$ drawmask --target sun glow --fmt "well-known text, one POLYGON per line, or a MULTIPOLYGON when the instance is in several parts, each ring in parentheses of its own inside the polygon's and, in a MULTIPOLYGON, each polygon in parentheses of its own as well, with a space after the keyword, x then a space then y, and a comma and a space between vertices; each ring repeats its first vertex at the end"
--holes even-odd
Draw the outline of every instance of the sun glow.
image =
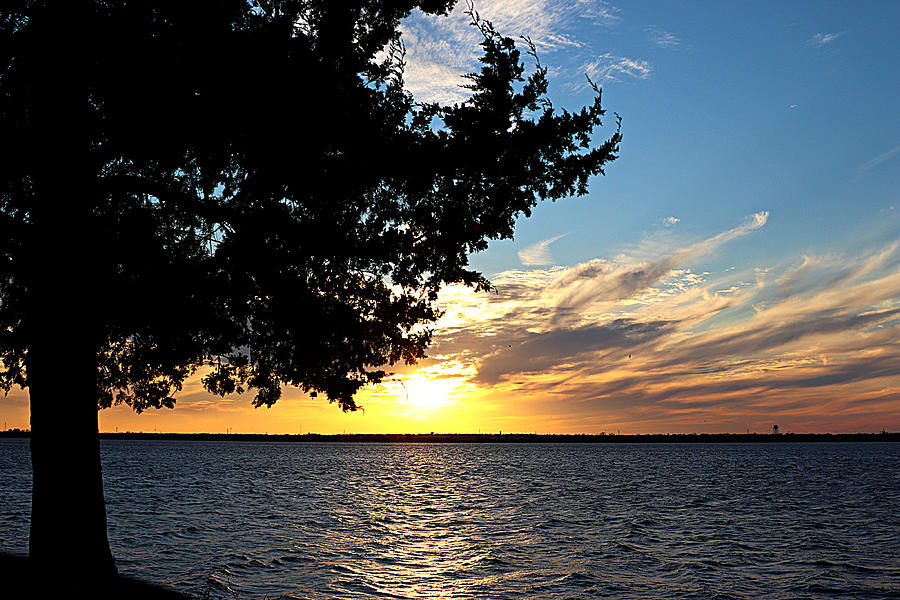
POLYGON ((471 385, 467 381, 471 373, 471 367, 467 368, 455 361, 449 361, 422 367, 412 373, 398 374, 382 383, 379 390, 373 394, 383 401, 391 402, 396 408, 407 416, 429 416, 437 411, 446 410, 459 402, 470 390, 471 385))
POLYGON ((451 395, 457 386, 455 381, 447 379, 432 379, 424 374, 416 373, 402 383, 406 396, 406 400, 413 408, 425 410, 432 410, 444 407, 453 402, 451 395))

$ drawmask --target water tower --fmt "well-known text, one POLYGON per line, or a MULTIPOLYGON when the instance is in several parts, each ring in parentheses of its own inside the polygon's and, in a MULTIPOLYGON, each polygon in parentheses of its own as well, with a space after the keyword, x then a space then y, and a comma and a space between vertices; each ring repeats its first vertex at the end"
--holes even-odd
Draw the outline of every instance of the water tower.
POLYGON ((779 433, 779 428, 777 424, 775 424, 774 426, 773 424, 772 433, 774 435, 778 435, 779 433))

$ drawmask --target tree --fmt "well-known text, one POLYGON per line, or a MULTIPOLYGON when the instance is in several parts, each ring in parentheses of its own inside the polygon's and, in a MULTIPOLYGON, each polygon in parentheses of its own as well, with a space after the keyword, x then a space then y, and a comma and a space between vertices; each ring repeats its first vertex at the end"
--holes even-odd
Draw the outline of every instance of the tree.
POLYGON ((0 13, 0 130, 4 164, 0 181, 0 361, 0 386, 29 388, 32 424, 33 503, 29 551, 33 563, 54 562, 62 552, 81 577, 115 573, 106 533, 97 432, 97 409, 125 402, 137 411, 172 406, 185 379, 203 368, 205 388, 218 395, 253 391, 255 407, 273 405, 285 385, 323 394, 346 410, 356 410, 355 392, 385 377, 384 366, 423 358, 438 311, 434 305, 441 285, 460 282, 484 290, 491 284, 468 266, 467 255, 486 248, 488 240, 512 237, 514 221, 539 201, 586 193, 588 179, 617 157, 620 131, 596 145, 590 136, 604 115, 598 89, 593 103, 575 113, 557 109, 547 100, 547 72, 525 39, 533 68, 527 71, 517 44, 471 13, 483 36, 480 70, 468 76, 469 100, 452 106, 416 102, 403 83, 404 48, 397 26, 414 7, 436 15, 447 12, 453 0, 119 2, 71 0, 63 2, 22 1, 0 13))

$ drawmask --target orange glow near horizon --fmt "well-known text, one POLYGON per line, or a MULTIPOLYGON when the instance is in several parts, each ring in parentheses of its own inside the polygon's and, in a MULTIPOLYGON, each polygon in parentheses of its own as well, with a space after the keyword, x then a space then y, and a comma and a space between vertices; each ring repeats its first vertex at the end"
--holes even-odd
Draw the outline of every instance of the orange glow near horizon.
MULTIPOLYGON (((357 399, 364 410, 345 414, 321 396, 313 398, 289 388, 272 408, 252 409, 249 395, 216 398, 202 389, 200 372, 186 382, 174 410, 148 410, 139 416, 123 405, 100 412, 101 431, 280 433, 469 433, 484 432, 601 433, 769 432, 776 422, 784 432, 871 432, 900 430, 900 364, 895 357, 900 330, 900 242, 853 257, 811 257, 777 271, 766 269, 728 270, 715 275, 668 267, 684 257, 697 255, 762 225, 759 220, 652 259, 594 260, 574 266, 510 271, 495 276, 498 293, 479 294, 460 286, 449 286, 439 296, 445 316, 436 324, 430 358, 415 366, 396 365, 394 374, 360 392, 357 399), (841 286, 829 283, 841 276, 841 286), (653 272, 655 280, 641 281, 653 272)), ((27 393, 14 389, 0 404, 0 420, 10 428, 28 428, 27 393)))

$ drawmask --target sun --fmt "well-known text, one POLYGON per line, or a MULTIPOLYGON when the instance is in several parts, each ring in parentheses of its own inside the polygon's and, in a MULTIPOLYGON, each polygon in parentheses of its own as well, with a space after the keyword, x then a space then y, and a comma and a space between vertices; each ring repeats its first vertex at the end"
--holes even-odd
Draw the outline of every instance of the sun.
POLYGON ((430 410, 443 408, 455 402, 453 397, 459 382, 450 378, 432 378, 426 373, 417 372, 402 380, 402 386, 406 396, 405 400, 409 403, 411 408, 430 410))
POLYGON ((469 378, 471 371, 452 360, 420 368, 413 373, 399 374, 384 382, 381 397, 389 396, 396 407, 410 416, 424 416, 453 406, 470 392, 469 378))

